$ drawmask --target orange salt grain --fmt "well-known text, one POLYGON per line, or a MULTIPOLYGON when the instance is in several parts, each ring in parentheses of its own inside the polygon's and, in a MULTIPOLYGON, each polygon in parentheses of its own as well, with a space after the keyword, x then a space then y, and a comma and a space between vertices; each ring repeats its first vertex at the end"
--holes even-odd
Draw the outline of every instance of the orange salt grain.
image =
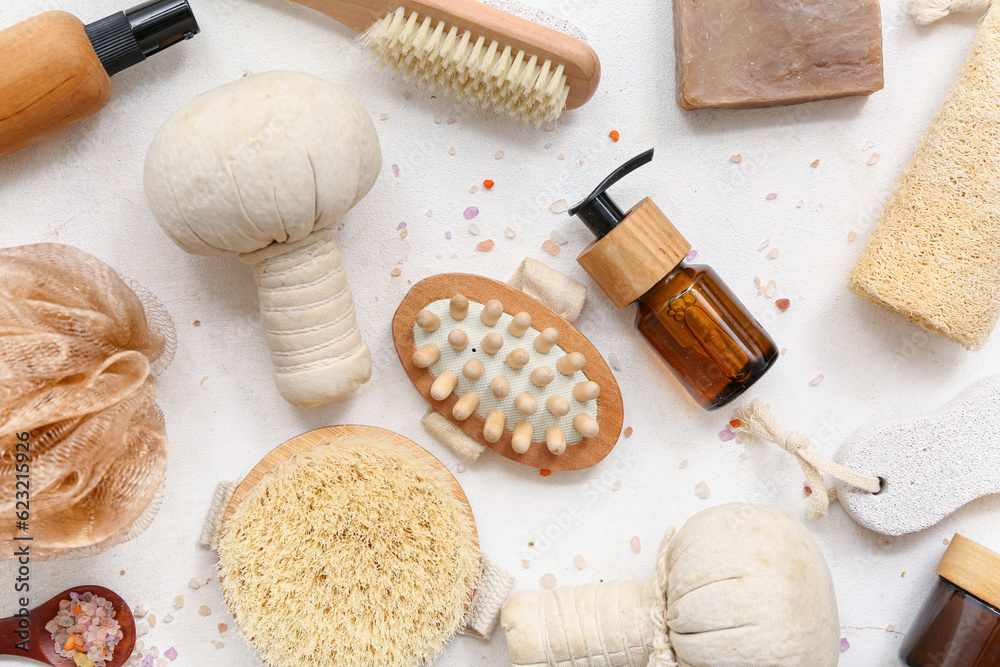
POLYGON ((612 140, 616 142, 619 140, 620 136, 619 132, 616 130, 612 130, 609 134, 609 136, 612 140))
POLYGON ((775 304, 780 310, 785 311, 790 307, 790 301, 786 298, 775 300, 775 304))
POLYGON ((486 189, 491 189, 495 184, 493 180, 488 179, 483 181, 483 184, 486 189))
POLYGON ((547 469, 540 469, 540 475, 544 477, 550 476, 552 473, 552 471, 547 469))
POLYGON ((495 245, 495 241, 488 239, 477 244, 477 248, 479 251, 486 252, 490 251, 495 245))
POLYGON ((630 437, 633 433, 633 431, 632 427, 626 427, 624 434, 626 438, 630 437))
POLYGON ((734 419, 729 421, 729 423, 731 427, 735 428, 739 428, 741 425, 741 420, 739 419, 734 419))

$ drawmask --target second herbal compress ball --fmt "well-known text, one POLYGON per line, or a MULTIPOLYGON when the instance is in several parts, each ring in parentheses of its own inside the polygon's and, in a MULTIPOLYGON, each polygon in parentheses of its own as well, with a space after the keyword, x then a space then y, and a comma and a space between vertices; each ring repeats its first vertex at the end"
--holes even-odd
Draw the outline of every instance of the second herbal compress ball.
POLYGON ((357 98, 347 90, 318 77, 290 71, 275 71, 247 77, 200 95, 173 114, 160 129, 148 152, 145 168, 145 186, 150 208, 163 230, 187 253, 212 256, 236 255, 254 268, 261 309, 275 370, 275 381, 281 395, 293 405, 311 406, 347 396, 371 377, 371 356, 357 325, 352 297, 334 236, 342 215, 360 201, 373 185, 381 167, 381 153, 375 126, 357 98))

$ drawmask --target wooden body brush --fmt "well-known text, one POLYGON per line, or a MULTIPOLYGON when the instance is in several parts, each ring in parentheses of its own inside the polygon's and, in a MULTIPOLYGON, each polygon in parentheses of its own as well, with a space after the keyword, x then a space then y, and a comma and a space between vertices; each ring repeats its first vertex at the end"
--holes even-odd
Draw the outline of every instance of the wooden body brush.
POLYGON ((565 109, 578 108, 593 96, 600 79, 600 64, 596 52, 580 39, 472 0, 410 0, 403 7, 398 0, 293 0, 330 17, 360 34, 360 41, 394 70, 400 70, 408 79, 461 99, 536 123, 553 120, 565 109))
POLYGON ((398 355, 413 383, 437 411, 471 437, 511 460, 538 468, 553 470, 574 470, 592 466, 604 458, 618 441, 623 421, 621 393, 609 367, 595 347, 574 326, 533 297, 504 283, 471 274, 440 274, 415 284, 394 315, 393 334, 398 355))

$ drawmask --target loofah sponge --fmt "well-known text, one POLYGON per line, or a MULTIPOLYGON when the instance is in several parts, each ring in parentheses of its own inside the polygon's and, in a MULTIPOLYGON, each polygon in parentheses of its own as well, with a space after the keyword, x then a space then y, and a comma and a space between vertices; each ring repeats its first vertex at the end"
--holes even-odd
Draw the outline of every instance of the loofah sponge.
POLYGON ((929 330, 973 350, 983 347, 1000 314, 1000 187, 1000 64, 1000 4, 994 4, 983 22, 961 73, 899 180, 847 283, 850 290, 859 296, 899 314, 929 330))

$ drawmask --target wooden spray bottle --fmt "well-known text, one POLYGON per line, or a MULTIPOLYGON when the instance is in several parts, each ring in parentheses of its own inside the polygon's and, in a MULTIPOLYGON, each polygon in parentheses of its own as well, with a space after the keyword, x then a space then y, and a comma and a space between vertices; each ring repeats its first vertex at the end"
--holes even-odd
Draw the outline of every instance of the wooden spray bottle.
POLYGON ((0 159, 97 113, 110 99, 112 86, 110 76, 142 61, 147 57, 199 32, 199 27, 187 0, 151 0, 140 5, 87 25, 71 14, 59 11, 47 12, 0 31, 0 159))

